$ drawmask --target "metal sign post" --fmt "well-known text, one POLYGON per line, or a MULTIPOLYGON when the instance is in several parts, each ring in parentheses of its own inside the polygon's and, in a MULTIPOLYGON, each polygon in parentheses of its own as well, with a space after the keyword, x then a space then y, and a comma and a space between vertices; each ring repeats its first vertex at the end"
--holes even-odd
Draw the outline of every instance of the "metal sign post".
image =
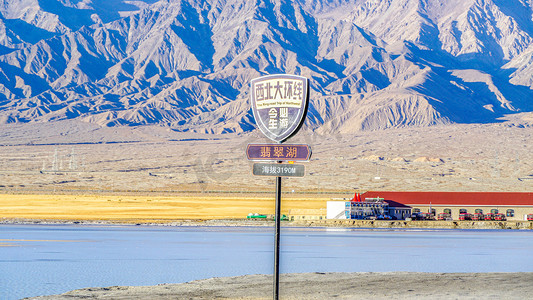
POLYGON ((264 135, 279 144, 249 144, 246 151, 249 160, 274 161, 278 164, 256 163, 253 167, 253 174, 260 176, 276 176, 276 182, 274 265, 274 289, 273 296, 275 300, 279 298, 280 235, 281 219, 281 185, 282 177, 303 177, 305 169, 303 165, 280 164, 284 161, 308 161, 312 152, 308 145, 280 145, 286 140, 298 132, 303 124, 307 113, 309 96, 309 86, 307 78, 294 75, 270 75, 252 79, 251 84, 251 104, 254 117, 257 125, 264 135))
POLYGON ((281 211, 281 177, 276 177, 276 191, 275 214, 275 233, 274 266, 274 280, 273 299, 278 300, 279 298, 279 278, 280 244, 281 211))

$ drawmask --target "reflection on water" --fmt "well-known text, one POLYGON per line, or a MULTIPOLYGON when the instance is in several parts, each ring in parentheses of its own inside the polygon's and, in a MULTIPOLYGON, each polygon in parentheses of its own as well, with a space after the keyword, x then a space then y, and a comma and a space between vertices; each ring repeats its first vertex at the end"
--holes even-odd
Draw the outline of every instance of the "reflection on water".
MULTIPOLYGON (((161 283, 176 283, 212 277, 233 276, 249 274, 271 274, 273 270, 273 228, 215 227, 84 226, 60 225, 1 225, 0 233, 0 299, 11 299, 48 294, 55 294, 84 287, 126 285, 153 285, 161 283)), ((533 272, 533 258, 530 254, 533 247, 533 231, 489 230, 383 230, 320 228, 282 228, 281 247, 281 273, 318 272, 375 272, 398 271, 434 272, 533 272)))

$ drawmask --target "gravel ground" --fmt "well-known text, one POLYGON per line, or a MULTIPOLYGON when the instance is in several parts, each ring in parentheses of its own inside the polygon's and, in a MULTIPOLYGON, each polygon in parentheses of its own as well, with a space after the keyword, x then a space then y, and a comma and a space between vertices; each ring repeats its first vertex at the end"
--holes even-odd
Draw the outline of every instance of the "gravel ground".
MULTIPOLYGON (((533 299, 533 272, 525 273, 420 273, 393 272, 389 273, 321 273, 281 274, 280 279, 280 299, 444 299, 533 299)), ((162 284, 155 286, 88 288, 72 291, 61 295, 43 296, 28 299, 116 299, 216 299, 273 299, 272 275, 247 275, 246 276, 208 279, 178 284, 162 284)))

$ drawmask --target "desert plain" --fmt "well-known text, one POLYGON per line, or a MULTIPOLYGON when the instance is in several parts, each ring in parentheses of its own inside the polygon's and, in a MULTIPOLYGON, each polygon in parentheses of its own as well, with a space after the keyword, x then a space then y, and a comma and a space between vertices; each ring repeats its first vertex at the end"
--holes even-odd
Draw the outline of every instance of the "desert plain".
MULTIPOLYGON (((52 195, 34 194, 6 194, 0 195, 0 221, 21 220, 29 220, 53 222, 70 221, 68 222, 85 221, 95 222, 99 221, 129 224, 152 224, 171 223, 175 221, 193 220, 198 221, 222 219, 243 219, 250 213, 274 214, 274 201, 270 198, 263 195, 216 195, 194 194, 163 196, 154 194, 141 196, 132 193, 128 194, 121 193, 120 195, 99 194, 87 195, 57 194, 52 195)), ((314 196, 306 198, 289 195, 283 199, 282 214, 288 214, 290 209, 317 209, 325 207, 325 202, 329 199, 314 196)))
MULTIPOLYGON (((213 135, 201 133, 176 132, 169 128, 158 126, 124 127, 103 127, 77 121, 62 121, 46 124, 6 124, 0 130, 0 218, 54 219, 153 220, 243 218, 249 213, 274 213, 274 177, 252 176, 252 162, 247 159, 245 152, 247 143, 269 143, 259 132, 213 135)), ((282 185, 283 196, 282 213, 294 208, 326 208, 326 201, 335 198, 352 197, 354 193, 371 190, 428 191, 489 191, 532 192, 533 185, 533 118, 527 113, 492 124, 457 124, 426 127, 402 128, 375 131, 326 133, 304 129, 286 143, 310 144, 313 153, 310 161, 302 163, 306 169, 304 178, 284 178, 282 185)))

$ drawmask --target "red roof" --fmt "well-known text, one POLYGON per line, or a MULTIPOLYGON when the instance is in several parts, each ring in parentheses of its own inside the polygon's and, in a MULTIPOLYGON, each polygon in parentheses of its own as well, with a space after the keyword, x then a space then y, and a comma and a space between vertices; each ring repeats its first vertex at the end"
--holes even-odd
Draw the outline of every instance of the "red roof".
POLYGON ((461 205, 470 206, 533 206, 533 193, 505 192, 402 192, 380 191, 369 191, 361 195, 361 199, 382 197, 387 201, 395 202, 406 205, 452 205, 457 206, 461 205))

